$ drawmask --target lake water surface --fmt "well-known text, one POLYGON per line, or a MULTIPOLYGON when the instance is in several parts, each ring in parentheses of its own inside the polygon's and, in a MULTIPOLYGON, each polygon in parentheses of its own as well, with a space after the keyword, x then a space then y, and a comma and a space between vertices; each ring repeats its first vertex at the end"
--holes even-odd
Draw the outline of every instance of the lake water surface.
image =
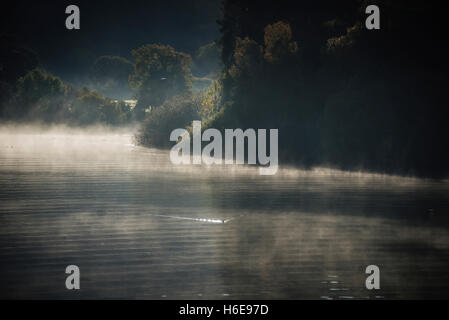
POLYGON ((89 298, 190 299, 352 299, 449 298, 449 182, 326 170, 305 171, 281 167, 276 176, 260 176, 257 168, 241 166, 172 166, 168 152, 133 146, 131 133, 108 133, 55 130, 41 133, 4 128, 0 133, 0 298, 89 298), (74 264, 81 269, 81 291, 70 291, 65 288, 65 267, 74 264), (365 289, 365 268, 372 264, 379 266, 381 273, 381 290, 365 289))

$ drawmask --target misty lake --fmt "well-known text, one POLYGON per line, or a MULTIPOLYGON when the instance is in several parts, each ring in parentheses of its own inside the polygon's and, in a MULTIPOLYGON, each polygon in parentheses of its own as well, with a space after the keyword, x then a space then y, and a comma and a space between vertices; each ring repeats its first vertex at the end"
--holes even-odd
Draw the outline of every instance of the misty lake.
POLYGON ((348 299, 449 298, 449 182, 320 169, 305 171, 281 166, 276 176, 260 176, 257 168, 244 166, 173 166, 166 151, 134 146, 131 132, 116 132, 55 130, 36 134, 32 129, 9 129, 4 127, 0 132, 0 298, 56 298, 61 299, 88 298, 191 299, 348 299), (81 270, 81 290, 71 292, 65 288, 65 267, 74 264, 81 270), (367 290, 365 268, 372 263, 380 268, 380 290, 367 290))

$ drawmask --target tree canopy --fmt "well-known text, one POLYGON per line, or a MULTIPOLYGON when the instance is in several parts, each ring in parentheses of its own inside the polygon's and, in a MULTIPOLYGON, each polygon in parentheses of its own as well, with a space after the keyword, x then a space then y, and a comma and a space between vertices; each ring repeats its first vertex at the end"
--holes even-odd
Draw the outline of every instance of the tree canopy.
POLYGON ((191 70, 192 60, 191 56, 185 53, 175 51, 174 48, 168 45, 154 44, 149 44, 132 51, 132 54, 135 58, 135 63, 134 72, 130 78, 131 85, 138 93, 138 102, 136 106, 136 112, 141 113, 137 118, 142 118, 147 107, 157 107, 163 104, 169 98, 187 91, 192 86, 192 79, 191 70))

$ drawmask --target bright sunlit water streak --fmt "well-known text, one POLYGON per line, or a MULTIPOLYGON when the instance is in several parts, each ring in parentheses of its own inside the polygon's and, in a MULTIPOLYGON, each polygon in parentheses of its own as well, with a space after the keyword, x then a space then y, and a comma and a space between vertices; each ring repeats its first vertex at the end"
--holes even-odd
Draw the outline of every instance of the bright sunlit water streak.
POLYGON ((276 176, 260 176, 257 168, 245 166, 172 166, 168 152, 134 146, 130 130, 115 131, 99 128, 80 130, 57 127, 43 131, 32 128, 3 126, 0 134, 0 298, 102 298, 260 299, 267 298, 362 299, 447 297, 449 246, 448 222, 449 182, 354 172, 343 172, 324 168, 307 171, 281 167, 276 176), (82 290, 75 295, 65 289, 65 266, 76 263, 82 270, 82 290), (381 291, 371 292, 364 288, 364 267, 376 263, 381 269, 381 291))

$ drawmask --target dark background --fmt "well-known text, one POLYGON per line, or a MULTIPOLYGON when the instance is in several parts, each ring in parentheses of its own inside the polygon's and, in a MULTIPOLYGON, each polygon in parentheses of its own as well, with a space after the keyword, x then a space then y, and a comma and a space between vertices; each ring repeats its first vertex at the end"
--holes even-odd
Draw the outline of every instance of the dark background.
POLYGON ((28 1, 18 0, 2 4, 1 17, 1 33, 14 35, 18 40, 37 52, 40 61, 45 68, 65 80, 69 80, 73 77, 86 71, 97 57, 104 55, 115 55, 131 58, 131 50, 148 43, 161 43, 173 46, 176 50, 193 54, 201 46, 219 38, 219 27, 216 21, 220 15, 220 0, 203 0, 185 1, 168 0, 132 1, 85 1, 28 1), (65 21, 68 16, 65 12, 65 8, 73 3, 80 8, 81 30, 66 30, 65 21))

